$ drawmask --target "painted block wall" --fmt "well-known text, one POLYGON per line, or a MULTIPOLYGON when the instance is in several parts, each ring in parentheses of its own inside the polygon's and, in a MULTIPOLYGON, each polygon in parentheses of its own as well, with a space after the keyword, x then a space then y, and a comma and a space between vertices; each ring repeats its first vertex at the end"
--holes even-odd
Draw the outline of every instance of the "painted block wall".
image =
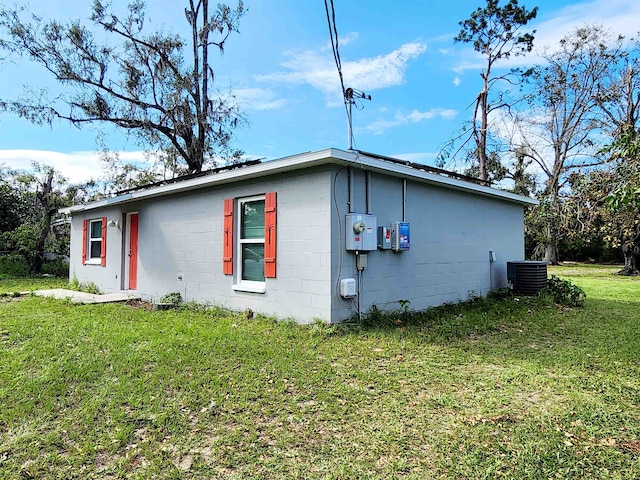
MULTIPOLYGON (((448 302, 466 300, 473 296, 485 296, 490 290, 507 286, 506 262, 524 259, 524 240, 523 207, 518 204, 408 180, 405 207, 406 220, 411 224, 411 250, 407 252, 378 251, 368 252, 368 266, 361 276, 360 310, 366 312, 374 305, 381 309, 392 310, 400 308, 399 300, 409 300, 411 308, 422 309, 448 302), (489 250, 496 251, 497 261, 493 264, 489 260, 489 250)), ((378 225, 391 225, 394 220, 402 220, 403 179, 372 173, 370 186, 371 212, 377 216, 378 225)), ((347 208, 347 174, 342 170, 336 180, 336 195, 340 211, 331 210, 334 231, 346 231, 350 226, 344 225, 347 208)), ((334 238, 333 244, 335 265, 342 263, 341 276, 357 278, 354 254, 345 251, 344 242, 334 238)), ((354 167, 354 210, 358 213, 366 213, 365 173, 354 167)), ((333 316, 335 320, 348 318, 356 313, 355 303, 336 298, 333 303, 333 316)), ((334 282, 338 282, 339 268, 333 268, 334 282)))
POLYGON ((106 263, 104 267, 99 264, 82 264, 83 219, 91 220, 106 217, 107 221, 114 220, 122 223, 121 209, 112 207, 90 212, 84 215, 74 214, 71 220, 70 247, 70 281, 75 278, 82 283, 94 282, 103 292, 111 292, 120 290, 122 267, 121 260, 123 235, 121 227, 106 227, 106 263))
POLYGON ((128 212, 139 212, 138 293, 146 299, 157 300, 167 293, 178 292, 188 301, 213 304, 236 310, 250 309, 280 318, 294 318, 301 322, 312 322, 315 318, 330 321, 332 291, 331 287, 330 209, 331 175, 328 166, 253 180, 152 199, 144 202, 124 204, 115 209, 99 209, 83 215, 74 214, 72 222, 72 270, 80 281, 94 281, 103 292, 120 291, 125 257, 123 237, 126 227, 112 234, 113 228, 107 230, 107 267, 81 266, 82 219, 103 216, 122 218, 128 212), (222 274, 222 242, 223 202, 225 198, 238 198, 263 194, 269 191, 277 191, 277 278, 266 278, 266 292, 262 294, 236 291, 231 288, 235 278, 222 274))
MULTIPOLYGON (((345 225, 345 216, 348 211, 348 168, 329 165, 225 185, 213 186, 194 191, 103 208, 73 215, 71 243, 71 276, 82 282, 95 282, 104 293, 124 289, 126 213, 139 212, 138 292, 147 300, 158 300, 167 293, 178 292, 188 301, 213 304, 237 310, 249 309, 280 318, 293 318, 303 323, 318 319, 337 322, 356 314, 356 302, 339 298, 338 283, 341 278, 357 277, 354 254, 345 250, 345 236, 350 226, 345 225), (222 216, 224 199, 258 195, 276 190, 278 215, 277 278, 266 280, 266 292, 262 294, 236 291, 231 288, 235 278, 222 274, 222 216), (103 217, 121 221, 121 228, 107 228, 107 266, 81 264, 82 219, 103 217)), ((405 208, 407 221, 411 222, 411 251, 397 254, 390 251, 368 251, 368 267, 362 274, 360 302, 362 311, 368 311, 372 305, 391 310, 399 308, 398 300, 409 300, 411 308, 420 309, 450 301, 466 300, 474 295, 485 295, 490 289, 506 286, 506 262, 524 258, 523 207, 518 204, 408 180, 405 208), (497 263, 489 263, 489 250, 497 253, 497 263)), ((403 179, 373 172, 371 176, 371 213, 377 215, 379 225, 391 225, 394 220, 402 220, 403 179)), ((366 213, 365 171, 353 166, 353 212, 366 213)))

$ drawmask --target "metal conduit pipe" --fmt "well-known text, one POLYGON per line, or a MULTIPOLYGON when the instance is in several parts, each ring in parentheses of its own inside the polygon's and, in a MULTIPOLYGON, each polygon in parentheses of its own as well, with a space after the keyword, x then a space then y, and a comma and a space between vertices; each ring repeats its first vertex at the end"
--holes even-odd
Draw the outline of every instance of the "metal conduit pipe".
POLYGON ((407 186, 407 182, 406 177, 404 180, 403 178, 402 197, 402 222, 406 221, 406 202, 407 186))
POLYGON ((365 176, 365 180, 366 202, 366 212, 367 214, 371 214, 371 172, 367 169, 365 176))

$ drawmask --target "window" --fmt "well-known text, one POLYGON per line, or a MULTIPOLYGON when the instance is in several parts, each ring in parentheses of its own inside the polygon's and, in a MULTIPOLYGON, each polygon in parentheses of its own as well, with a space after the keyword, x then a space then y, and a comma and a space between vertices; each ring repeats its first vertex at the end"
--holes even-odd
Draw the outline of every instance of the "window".
POLYGON ((238 200, 226 199, 224 203, 223 242, 223 273, 231 276, 236 268, 234 289, 239 290, 263 293, 265 289, 265 278, 274 278, 276 274, 276 192, 269 192, 264 195, 244 198, 238 200), (235 207, 237 212, 235 222, 234 217, 235 207), (234 251, 238 252, 234 258, 234 251))
POLYGON ((240 282, 264 282, 265 278, 264 269, 265 238, 265 202, 264 197, 241 200, 239 203, 239 209, 240 217, 239 222, 238 247, 238 275, 240 282))
POLYGON ((104 266, 106 265, 106 217, 90 220, 84 220, 83 227, 82 264, 98 264, 104 266))
POLYGON ((91 220, 90 223, 89 246, 89 259, 99 259, 101 254, 102 248, 102 220, 91 220))

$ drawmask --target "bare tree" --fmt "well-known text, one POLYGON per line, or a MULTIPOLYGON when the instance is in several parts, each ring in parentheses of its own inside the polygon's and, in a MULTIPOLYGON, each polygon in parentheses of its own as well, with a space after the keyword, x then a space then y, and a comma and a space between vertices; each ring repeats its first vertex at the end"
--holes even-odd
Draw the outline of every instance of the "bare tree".
POLYGON ((29 92, 20 99, 0 101, 0 107, 36 123, 50 123, 57 119, 64 119, 76 125, 107 123, 136 134, 143 145, 160 150, 173 159, 182 158, 189 172, 198 172, 216 153, 230 159, 239 155, 230 149, 231 132, 241 120, 235 101, 227 96, 213 93, 215 76, 211 63, 211 48, 222 51, 230 34, 237 31, 239 21, 245 11, 241 1, 234 8, 221 4, 211 11, 208 0, 189 0, 184 12, 192 37, 187 41, 176 35, 145 31, 145 6, 143 0, 132 0, 124 17, 119 17, 99 0, 95 0, 90 20, 94 26, 87 28, 79 20, 64 24, 54 20, 45 22, 32 14, 30 21, 23 21, 21 10, 0 8, 0 49, 29 59, 43 67, 65 90, 59 97, 49 97, 46 91, 29 92))
POLYGON ((543 54, 547 64, 536 68, 531 72, 532 93, 529 97, 531 109, 520 114, 518 121, 522 151, 533 160, 543 175, 545 183, 543 193, 545 212, 544 230, 539 234, 544 250, 544 259, 551 263, 557 263, 557 244, 560 233, 561 191, 571 172, 599 165, 604 161, 598 155, 605 130, 605 123, 599 105, 598 97, 601 87, 607 80, 609 71, 623 52, 621 38, 613 39, 601 26, 583 26, 577 28, 561 40, 558 50, 543 54))
POLYGON ((495 92, 499 83, 515 83, 518 72, 511 70, 505 73, 496 74, 497 62, 515 56, 524 55, 532 50, 535 31, 529 32, 520 32, 537 14, 537 6, 530 10, 518 5, 518 0, 511 0, 501 8, 498 4, 498 0, 487 0, 485 7, 476 9, 469 19, 460 22, 461 30, 454 40, 458 42, 471 43, 474 49, 485 57, 486 65, 480 74, 482 81, 482 88, 477 97, 475 103, 471 133, 475 146, 474 152, 478 162, 479 177, 485 181, 488 177, 487 170, 488 156, 487 147, 490 113, 510 105, 502 92, 495 92))

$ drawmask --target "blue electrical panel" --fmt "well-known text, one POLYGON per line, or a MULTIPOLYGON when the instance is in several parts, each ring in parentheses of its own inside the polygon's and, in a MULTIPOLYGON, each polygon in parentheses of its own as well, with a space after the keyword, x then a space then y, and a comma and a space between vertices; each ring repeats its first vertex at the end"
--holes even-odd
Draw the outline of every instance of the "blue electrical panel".
POLYGON ((410 226, 409 222, 401 221, 397 221, 393 223, 392 236, 392 250, 396 252, 409 251, 410 249, 410 226))

